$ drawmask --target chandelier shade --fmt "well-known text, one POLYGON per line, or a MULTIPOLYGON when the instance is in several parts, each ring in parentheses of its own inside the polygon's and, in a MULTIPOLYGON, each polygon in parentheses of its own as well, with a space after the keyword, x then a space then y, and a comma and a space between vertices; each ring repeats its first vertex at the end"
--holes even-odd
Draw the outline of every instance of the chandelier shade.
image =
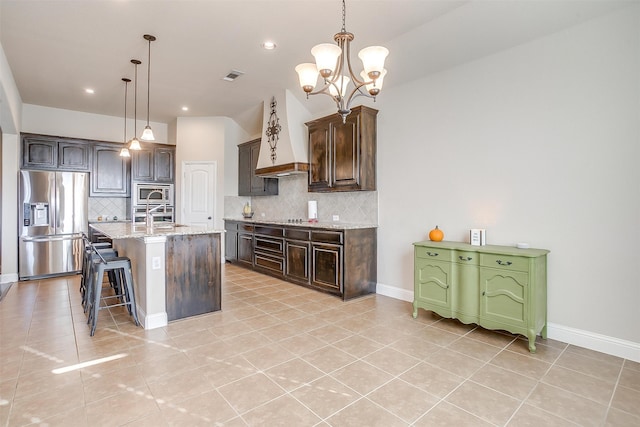
POLYGON ((331 43, 318 44, 312 48, 311 52, 315 59, 315 64, 307 63, 298 64, 295 69, 298 74, 300 86, 307 95, 325 94, 332 98, 344 123, 347 115, 351 114, 351 104, 354 99, 360 96, 376 99, 382 88, 382 81, 386 73, 384 66, 385 60, 390 51, 383 46, 372 46, 364 48, 359 52, 358 56, 362 62, 364 70, 358 74, 354 74, 350 56, 350 45, 354 38, 353 34, 346 31, 345 25, 346 15, 346 7, 345 0, 342 0, 342 30, 334 35, 335 44, 331 43), (319 75, 323 78, 323 82, 319 89, 315 89, 319 75))

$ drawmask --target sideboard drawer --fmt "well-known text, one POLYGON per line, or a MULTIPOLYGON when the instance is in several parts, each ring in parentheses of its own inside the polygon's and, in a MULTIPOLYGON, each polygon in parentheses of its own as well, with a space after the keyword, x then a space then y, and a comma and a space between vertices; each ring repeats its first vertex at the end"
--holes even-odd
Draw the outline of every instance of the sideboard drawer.
POLYGON ((458 263, 472 265, 479 265, 480 260, 480 256, 477 252, 469 251, 460 251, 456 250, 453 254, 453 261, 458 263))
POLYGON ((498 268, 502 269, 527 272, 529 269, 529 259, 530 258, 496 254, 480 254, 480 262, 481 266, 486 267, 498 268))
POLYGON ((431 259, 435 260, 446 261, 451 261, 454 251, 447 249, 443 249, 431 247, 425 247, 415 246, 415 256, 419 258, 431 259))

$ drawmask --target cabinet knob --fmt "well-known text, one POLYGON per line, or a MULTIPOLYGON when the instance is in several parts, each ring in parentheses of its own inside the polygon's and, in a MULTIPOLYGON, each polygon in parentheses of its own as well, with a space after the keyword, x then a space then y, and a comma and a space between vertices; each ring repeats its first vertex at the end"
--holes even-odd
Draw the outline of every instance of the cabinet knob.
POLYGON ((428 252, 427 253, 428 256, 432 256, 433 257, 438 256, 438 253, 428 252))
POLYGON ((213 218, 210 216, 206 219, 210 220, 213 218))
POLYGON ((485 296, 486 292, 487 291, 483 291, 482 294, 482 296, 485 296))
POLYGON ((496 260, 496 263, 500 265, 503 265, 508 266, 512 264, 512 262, 510 261, 503 262, 502 260, 496 260))
POLYGON ((459 259, 462 261, 471 261, 472 259, 471 257, 467 257, 459 256, 459 259))

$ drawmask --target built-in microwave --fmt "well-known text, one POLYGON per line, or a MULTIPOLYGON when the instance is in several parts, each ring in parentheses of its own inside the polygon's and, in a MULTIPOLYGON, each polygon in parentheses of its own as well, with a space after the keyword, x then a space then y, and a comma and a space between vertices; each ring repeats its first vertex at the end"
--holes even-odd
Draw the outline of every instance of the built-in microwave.
POLYGON ((151 205, 158 205, 163 204, 169 206, 174 206, 174 184, 139 183, 133 182, 133 198, 134 196, 133 205, 138 206, 144 206, 148 203, 151 205))

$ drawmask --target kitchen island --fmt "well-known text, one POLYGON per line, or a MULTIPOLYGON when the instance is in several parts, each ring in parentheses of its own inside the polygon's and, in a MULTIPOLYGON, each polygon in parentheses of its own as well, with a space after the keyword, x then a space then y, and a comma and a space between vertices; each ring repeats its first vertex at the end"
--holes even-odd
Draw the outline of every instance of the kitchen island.
POLYGON ((120 256, 125 256, 131 259, 133 276, 135 285, 137 313, 141 323, 146 330, 165 326, 170 321, 214 311, 221 310, 221 235, 222 231, 197 227, 156 223, 152 231, 145 226, 132 223, 92 223, 90 227, 111 239, 120 256))

